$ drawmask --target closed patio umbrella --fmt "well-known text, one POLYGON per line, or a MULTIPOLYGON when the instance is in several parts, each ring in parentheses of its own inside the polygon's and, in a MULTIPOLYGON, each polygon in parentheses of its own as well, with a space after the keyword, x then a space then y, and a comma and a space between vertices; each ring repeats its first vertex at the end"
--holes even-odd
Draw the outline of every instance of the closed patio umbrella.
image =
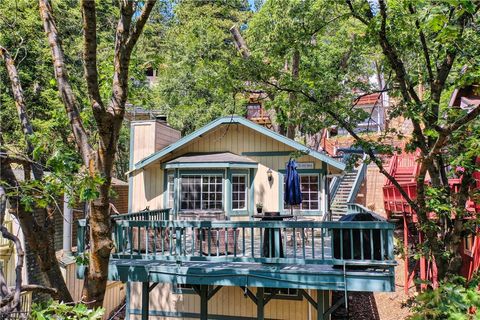
POLYGON ((302 196, 300 184, 300 179, 297 170, 297 164, 294 159, 290 159, 287 165, 286 171, 285 192, 285 196, 284 198, 286 203, 290 205, 292 216, 293 214, 293 206, 301 204, 302 200, 302 196))

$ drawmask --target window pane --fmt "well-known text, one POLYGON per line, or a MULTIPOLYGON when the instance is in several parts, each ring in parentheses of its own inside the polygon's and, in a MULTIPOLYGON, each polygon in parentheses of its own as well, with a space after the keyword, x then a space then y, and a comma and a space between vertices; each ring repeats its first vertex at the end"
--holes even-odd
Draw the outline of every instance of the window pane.
POLYGON ((235 210, 242 210, 246 209, 247 189, 246 183, 247 177, 246 175, 232 175, 232 208, 235 210))
MULTIPOLYGON (((308 175, 300 174, 300 180, 302 195, 302 205, 293 207, 302 210, 319 210, 319 197, 318 188, 319 176, 316 174, 312 175, 308 175)), ((284 209, 290 209, 290 205, 284 204, 284 209)), ((284 181, 284 188, 285 186, 285 179, 284 181)))

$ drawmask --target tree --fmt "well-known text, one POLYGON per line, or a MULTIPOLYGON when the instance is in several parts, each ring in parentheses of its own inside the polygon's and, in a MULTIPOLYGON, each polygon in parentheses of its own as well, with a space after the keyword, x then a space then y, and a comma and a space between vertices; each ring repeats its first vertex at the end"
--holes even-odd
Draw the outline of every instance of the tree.
POLYGON ((157 70, 157 84, 153 87, 152 102, 169 116, 169 123, 181 130, 183 134, 190 132, 220 116, 236 113, 242 113, 243 101, 243 84, 236 75, 239 58, 234 55, 235 51, 228 29, 234 24, 242 24, 249 18, 248 4, 245 0, 225 1, 196 1, 186 0, 177 2, 174 7, 168 23, 164 41, 160 45, 164 54, 152 60, 152 67, 157 70))
POLYGON ((478 36, 479 5, 472 1, 446 2, 434 3, 427 1, 377 1, 346 1, 342 3, 327 0, 292 1, 283 5, 275 1, 267 1, 251 22, 247 31, 247 39, 252 56, 245 61, 244 73, 248 79, 254 79, 275 97, 271 104, 284 106, 290 117, 287 121, 300 123, 311 130, 318 130, 320 126, 333 123, 347 130, 383 174, 397 187, 419 217, 419 229, 425 233, 426 239, 421 253, 438 264, 440 278, 459 271, 460 265, 461 239, 465 233, 471 232, 471 223, 466 222, 472 215, 465 210, 465 201, 469 197, 472 184, 471 174, 475 169, 475 159, 478 155, 478 124, 479 106, 473 106, 470 112, 456 110, 448 107, 448 96, 455 87, 479 82, 478 36), (353 93, 359 89, 366 93, 387 91, 398 100, 389 117, 402 117, 412 122, 413 132, 404 152, 419 150, 420 175, 417 180, 418 197, 411 199, 384 167, 378 153, 391 154, 398 151, 385 142, 400 133, 393 128, 374 140, 355 131, 356 124, 367 118, 368 114, 354 107, 359 97, 353 93), (383 87, 371 88, 365 80, 371 73, 372 57, 380 60, 386 80, 383 87), (299 77, 295 79, 290 73, 282 72, 280 67, 294 50, 299 50, 301 58, 299 77), (457 193, 449 189, 448 178, 460 165, 463 169, 461 189, 457 193), (293 110, 284 102, 290 93, 295 93, 300 100, 293 110), (464 147, 464 142, 475 148, 473 152, 464 147), (426 185, 427 173, 431 180, 431 186, 426 185), (437 218, 430 219, 429 212, 434 212, 437 218))
POLYGON ((144 2, 124 1, 119 2, 119 16, 115 33, 115 44, 113 58, 113 79, 111 85, 111 94, 107 103, 102 95, 97 62, 97 20, 96 2, 87 0, 80 1, 83 18, 83 57, 85 78, 89 101, 96 127, 97 136, 94 140, 85 128, 80 112, 81 104, 73 92, 59 33, 49 0, 39 0, 40 13, 51 51, 57 87, 63 103, 78 151, 90 177, 98 184, 90 204, 89 222, 90 228, 90 244, 89 265, 84 284, 83 300, 89 302, 91 306, 99 306, 103 303, 108 273, 108 263, 113 244, 111 237, 111 224, 109 208, 111 180, 120 131, 125 113, 125 105, 128 97, 129 67, 132 52, 145 26, 156 1, 152 0, 144 2))

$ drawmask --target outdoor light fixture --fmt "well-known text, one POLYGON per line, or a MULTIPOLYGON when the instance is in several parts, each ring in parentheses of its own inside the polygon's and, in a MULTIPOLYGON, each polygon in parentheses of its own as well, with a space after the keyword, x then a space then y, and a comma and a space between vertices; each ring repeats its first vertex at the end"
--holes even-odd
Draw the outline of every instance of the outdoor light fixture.
POLYGON ((273 179, 272 170, 269 168, 267 171, 267 177, 269 182, 271 182, 273 179))

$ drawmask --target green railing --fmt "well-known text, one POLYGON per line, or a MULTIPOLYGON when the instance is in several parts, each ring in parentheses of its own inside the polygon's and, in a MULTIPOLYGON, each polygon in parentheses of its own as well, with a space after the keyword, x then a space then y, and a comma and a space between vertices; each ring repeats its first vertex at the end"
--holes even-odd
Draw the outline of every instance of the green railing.
MULTIPOLYGON (((169 220, 170 208, 165 209, 151 210, 147 210, 136 212, 111 216, 114 221, 160 221, 169 220)), ((77 252, 80 253, 85 250, 85 245, 86 219, 78 219, 77 246, 77 252)))
MULTIPOLYGON (((394 266, 393 245, 393 225, 386 222, 342 222, 256 221, 136 221, 117 220, 114 233, 115 251, 112 255, 112 259, 132 259, 188 261, 235 262, 347 265, 374 266, 394 266)), ((84 233, 79 229, 79 234, 84 233)))
POLYGON ((169 214, 171 209, 167 208, 168 209, 148 210, 147 210, 136 212, 111 216, 115 220, 126 220, 130 221, 143 220, 151 221, 152 220, 169 220, 169 214))

